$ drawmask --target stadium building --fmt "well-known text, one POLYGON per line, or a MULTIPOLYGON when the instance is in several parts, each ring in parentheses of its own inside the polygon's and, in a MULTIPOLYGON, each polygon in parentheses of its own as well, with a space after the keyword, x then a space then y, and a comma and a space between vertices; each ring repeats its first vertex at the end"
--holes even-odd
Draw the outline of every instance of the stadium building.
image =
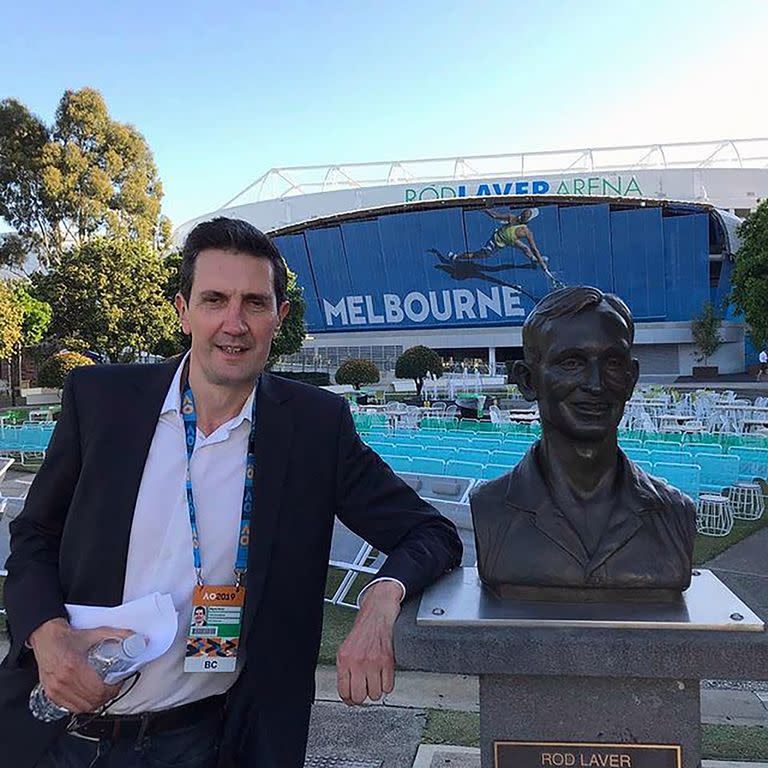
MULTIPOLYGON (((534 303, 555 286, 589 284, 622 296, 636 319, 636 352, 643 374, 672 377, 690 373, 696 359, 690 324, 708 300, 721 307, 728 296, 739 222, 768 195, 768 139, 752 139, 329 166, 272 169, 221 208, 184 224, 175 235, 180 241, 195 223, 218 214, 245 219, 271 234, 304 290, 309 336, 302 351, 289 361, 310 369, 331 369, 348 357, 369 357, 383 370, 392 370, 399 352, 421 343, 439 350, 446 360, 483 359, 490 367, 522 356, 521 325, 534 303)), ((722 331, 724 345, 709 362, 724 372, 741 372, 746 364, 744 323, 727 310, 722 331)))

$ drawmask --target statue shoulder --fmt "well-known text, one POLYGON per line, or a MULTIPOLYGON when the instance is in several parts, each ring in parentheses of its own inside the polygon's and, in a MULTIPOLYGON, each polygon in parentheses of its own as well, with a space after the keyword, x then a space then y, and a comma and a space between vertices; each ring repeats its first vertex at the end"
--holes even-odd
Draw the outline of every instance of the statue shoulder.
POLYGON ((482 483, 475 487, 470 494, 470 501, 473 505, 477 504, 496 503, 504 499, 506 496, 511 477, 514 473, 508 472, 499 477, 482 483))
POLYGON ((661 478, 644 473, 650 486, 651 486, 661 500, 662 506, 666 511, 673 514, 677 513, 688 517, 691 513, 695 514, 695 503, 690 497, 676 487, 671 485, 661 478))

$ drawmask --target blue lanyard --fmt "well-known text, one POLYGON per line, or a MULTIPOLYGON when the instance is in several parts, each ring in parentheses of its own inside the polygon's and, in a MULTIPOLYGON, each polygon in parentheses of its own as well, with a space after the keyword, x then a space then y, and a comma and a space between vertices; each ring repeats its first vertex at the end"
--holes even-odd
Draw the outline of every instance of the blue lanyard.
MULTIPOLYGON (((255 471, 255 444, 258 390, 258 383, 253 398, 251 421, 251 426, 248 443, 241 518, 238 541, 237 557, 234 569, 236 586, 239 587, 247 570, 247 564, 251 514, 253 506, 253 486, 255 471)), ((194 397, 191 388, 187 384, 182 396, 182 416, 184 423, 187 458, 186 473, 186 492, 192 539, 194 565, 198 584, 202 586, 203 582, 199 535, 196 517, 196 511, 191 478, 191 460, 195 446, 197 425, 194 397)))

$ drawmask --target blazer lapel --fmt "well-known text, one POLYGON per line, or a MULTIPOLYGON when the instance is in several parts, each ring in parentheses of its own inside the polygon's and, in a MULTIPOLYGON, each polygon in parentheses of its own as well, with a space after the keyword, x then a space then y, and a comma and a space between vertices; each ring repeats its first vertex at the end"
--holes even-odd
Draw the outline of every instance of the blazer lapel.
POLYGON ((114 438, 119 448, 119 461, 110 461, 105 467, 105 484, 109 499, 111 525, 103 532, 102 551, 117 554, 102 561, 95 588, 99 594, 95 596, 96 604, 115 605, 122 602, 127 556, 136 501, 145 464, 162 405, 181 358, 174 358, 168 362, 155 366, 138 366, 129 393, 113 426, 121 432, 114 438))
POLYGON ((289 462, 288 458, 294 430, 294 418, 288 403, 291 393, 280 378, 264 373, 261 378, 258 396, 256 442, 255 448, 256 472, 254 483, 254 509, 251 520, 248 564, 246 612, 243 637, 247 637, 248 629, 261 598, 269 566, 289 462))
POLYGON ((620 494, 596 550, 588 564, 588 571, 591 573, 628 542, 643 526, 642 514, 661 507, 661 499, 645 475, 620 452, 620 494))
POLYGON ((562 549, 574 558, 582 565, 586 565, 588 558, 586 551, 578 535, 568 520, 554 505, 542 504, 535 514, 534 521, 536 528, 562 549))
POLYGON ((506 503, 517 509, 521 509, 532 513, 534 526, 546 537, 583 565, 587 563, 588 557, 583 545, 576 532, 554 502, 539 469, 536 456, 538 441, 529 450, 513 470, 507 488, 505 496, 506 503), (511 488, 517 489, 514 496, 511 488))
POLYGON ((642 526, 642 521, 636 510, 622 507, 617 507, 611 514, 607 525, 599 542, 596 550, 590 559, 587 568, 590 574, 599 567, 611 556, 629 541, 642 526))

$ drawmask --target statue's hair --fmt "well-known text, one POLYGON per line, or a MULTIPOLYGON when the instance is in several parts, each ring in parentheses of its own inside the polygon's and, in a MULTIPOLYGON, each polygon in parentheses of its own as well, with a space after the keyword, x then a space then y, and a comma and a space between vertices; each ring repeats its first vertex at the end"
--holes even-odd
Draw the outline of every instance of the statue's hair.
POLYGON ((630 345, 634 342, 634 323, 629 308, 618 296, 603 292, 593 287, 584 286, 568 287, 552 292, 539 301, 528 316, 523 326, 522 335, 525 360, 530 363, 538 362, 541 356, 540 341, 547 325, 552 319, 573 317, 586 309, 597 307, 605 301, 627 326, 630 345))

